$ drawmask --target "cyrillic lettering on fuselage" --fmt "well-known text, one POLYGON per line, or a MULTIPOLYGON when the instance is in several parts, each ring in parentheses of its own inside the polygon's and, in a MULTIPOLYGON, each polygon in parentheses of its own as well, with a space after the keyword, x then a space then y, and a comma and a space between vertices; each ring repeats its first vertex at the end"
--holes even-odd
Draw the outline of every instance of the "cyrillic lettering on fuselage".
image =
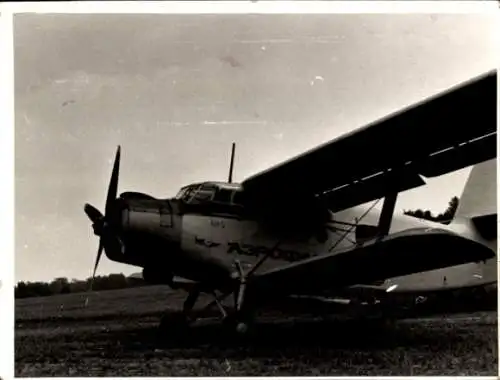
POLYGON ((278 259, 292 262, 301 260, 314 256, 310 253, 302 252, 291 250, 278 248, 274 249, 269 247, 256 245, 246 244, 241 244, 237 242, 228 242, 227 245, 228 245, 227 252, 229 254, 238 254, 246 256, 256 257, 262 255, 270 255, 270 258, 278 259))
POLYGON ((200 245, 208 248, 212 248, 220 246, 220 243, 210 241, 203 238, 195 237, 195 243, 196 245, 200 245))

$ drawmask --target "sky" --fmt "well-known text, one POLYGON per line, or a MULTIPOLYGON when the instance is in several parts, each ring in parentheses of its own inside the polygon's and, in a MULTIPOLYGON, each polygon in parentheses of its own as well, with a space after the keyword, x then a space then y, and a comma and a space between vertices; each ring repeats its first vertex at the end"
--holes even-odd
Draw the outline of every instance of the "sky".
MULTIPOLYGON (((364 14, 332 15, 167 15, 17 14, 14 21, 15 87, 15 281, 47 281, 59 276, 82 279, 91 275, 98 243, 83 209, 84 202, 89 202, 103 210, 114 154, 118 143, 122 146, 119 192, 130 190, 145 192, 161 198, 173 196, 181 186, 200 180, 227 180, 231 142, 237 142, 233 180, 240 182, 249 176, 343 134, 498 66, 498 58, 494 50, 496 24, 494 15, 364 14)), ((469 172, 468 168, 430 181, 427 186, 403 193, 397 203, 397 210, 423 208, 439 213, 445 210, 450 198, 461 193, 469 172)), ((103 257, 97 274, 137 272, 137 268, 114 263, 103 257)), ((345 161, 365 159, 360 152, 354 151, 345 161)))

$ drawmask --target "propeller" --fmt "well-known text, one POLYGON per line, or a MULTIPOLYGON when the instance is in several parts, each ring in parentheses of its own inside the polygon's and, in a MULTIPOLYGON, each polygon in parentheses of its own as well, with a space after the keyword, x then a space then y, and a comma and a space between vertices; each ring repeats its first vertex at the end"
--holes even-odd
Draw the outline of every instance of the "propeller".
POLYGON ((90 290, 92 290, 94 280, 97 268, 101 258, 104 247, 104 243, 103 240, 106 233, 113 207, 113 203, 116 198, 118 185, 121 148, 119 145, 116 152, 112 173, 109 184, 105 206, 105 215, 103 216, 101 212, 95 207, 89 204, 85 204, 84 211, 91 221, 95 233, 99 238, 99 244, 91 281, 90 286, 90 290))
POLYGON ((99 210, 93 206, 89 204, 85 204, 84 209, 85 212, 89 218, 93 223, 97 223, 96 222, 103 218, 103 216, 99 210))

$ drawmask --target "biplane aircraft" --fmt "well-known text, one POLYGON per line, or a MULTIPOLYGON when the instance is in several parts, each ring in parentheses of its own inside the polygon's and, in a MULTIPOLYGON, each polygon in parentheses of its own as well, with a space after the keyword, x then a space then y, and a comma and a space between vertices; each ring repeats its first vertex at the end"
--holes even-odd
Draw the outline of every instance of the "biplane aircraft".
POLYGON ((238 331, 245 331, 254 312, 262 305, 292 296, 311 296, 378 284, 390 279, 466 264, 495 260, 497 223, 496 196, 484 197, 481 182, 467 183, 460 206, 465 210, 455 222, 447 225, 425 221, 410 216, 393 214, 398 193, 427 184, 426 179, 496 159, 497 74, 495 70, 341 137, 237 183, 232 182, 234 144, 228 182, 204 182, 184 186, 173 199, 160 199, 140 192, 125 192, 117 196, 121 147, 117 150, 106 199, 104 215, 89 203, 84 208, 100 241, 93 275, 104 251, 109 260, 141 267, 144 281, 156 284, 167 284, 174 289, 185 289, 188 293, 182 312, 175 317, 165 315, 160 324, 162 330, 179 331, 179 327, 185 327, 199 315, 193 308, 200 294, 205 293, 213 297, 212 302, 197 311, 217 306, 225 323, 238 331), (234 306, 229 307, 221 302, 231 296, 234 306), (383 198, 381 211, 373 206, 383 198))

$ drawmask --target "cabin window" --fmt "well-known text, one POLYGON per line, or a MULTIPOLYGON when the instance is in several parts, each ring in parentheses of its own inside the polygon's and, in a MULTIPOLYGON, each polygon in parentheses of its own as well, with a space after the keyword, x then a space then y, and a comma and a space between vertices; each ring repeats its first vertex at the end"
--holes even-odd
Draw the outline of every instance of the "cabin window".
POLYGON ((355 233, 355 237, 356 241, 358 244, 362 244, 367 241, 374 239, 378 236, 379 232, 379 228, 376 226, 363 224, 359 224, 356 226, 355 233))
POLYGON ((238 205, 243 205, 244 203, 244 196, 243 191, 234 191, 234 194, 232 199, 232 203, 238 205))
POLYGON ((231 201, 232 191, 228 189, 218 189, 214 197, 214 201, 217 202, 229 204, 231 201))

